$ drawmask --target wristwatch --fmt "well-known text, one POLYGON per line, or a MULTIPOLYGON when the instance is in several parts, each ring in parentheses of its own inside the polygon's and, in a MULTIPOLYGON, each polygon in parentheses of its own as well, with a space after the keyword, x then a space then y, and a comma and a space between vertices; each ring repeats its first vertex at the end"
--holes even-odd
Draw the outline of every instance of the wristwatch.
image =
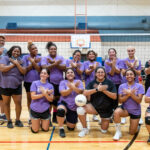
POLYGON ((98 88, 96 88, 96 92, 98 92, 98 88))

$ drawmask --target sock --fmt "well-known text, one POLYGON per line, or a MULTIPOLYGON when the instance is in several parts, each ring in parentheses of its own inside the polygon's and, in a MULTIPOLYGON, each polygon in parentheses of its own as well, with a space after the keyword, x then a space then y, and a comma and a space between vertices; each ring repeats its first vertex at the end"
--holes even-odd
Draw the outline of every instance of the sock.
POLYGON ((120 123, 117 123, 115 124, 116 130, 117 131, 121 132, 121 128, 120 123))

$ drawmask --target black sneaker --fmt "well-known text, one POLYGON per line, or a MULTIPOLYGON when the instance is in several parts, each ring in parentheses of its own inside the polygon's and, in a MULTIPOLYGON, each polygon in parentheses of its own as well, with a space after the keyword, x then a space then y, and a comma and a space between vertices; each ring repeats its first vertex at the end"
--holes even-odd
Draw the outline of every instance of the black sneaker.
POLYGON ((9 128, 13 128, 13 125, 11 120, 10 119, 7 123, 7 127, 9 128))
POLYGON ((7 121, 6 115, 2 115, 3 121, 7 121))
POLYGON ((19 120, 17 120, 16 119, 15 126, 19 127, 23 127, 23 123, 19 120))
POLYGON ((147 142, 147 144, 149 144, 150 146, 150 136, 147 142))
POLYGON ((113 119, 111 117, 110 119, 110 123, 113 123, 113 119))
POLYGON ((59 133, 60 137, 63 137, 61 138, 65 137, 65 133, 64 129, 59 129, 59 133))
POLYGON ((29 126, 30 125, 32 124, 31 119, 28 120, 28 121, 29 126))

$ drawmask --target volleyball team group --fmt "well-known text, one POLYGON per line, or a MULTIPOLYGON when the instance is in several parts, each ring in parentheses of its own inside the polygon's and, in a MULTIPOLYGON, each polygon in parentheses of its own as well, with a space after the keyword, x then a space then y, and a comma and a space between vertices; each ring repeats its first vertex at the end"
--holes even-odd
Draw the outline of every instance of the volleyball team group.
MULTIPOLYGON (((79 119, 83 127, 77 136, 82 137, 86 136, 89 132, 86 121, 86 115, 88 114, 99 115, 101 119, 101 127, 100 131, 104 134, 107 133, 111 119, 113 118, 116 131, 113 139, 118 140, 122 137, 121 128, 121 118, 129 116, 130 120, 129 133, 133 135, 137 132, 140 118, 141 118, 141 102, 145 93, 144 99, 146 103, 150 103, 150 61, 146 62, 145 68, 145 72, 147 76, 145 84, 145 91, 142 84, 140 84, 138 78, 141 74, 141 62, 135 55, 135 48, 131 46, 127 48, 128 58, 120 60, 117 56, 117 51, 113 48, 109 48, 108 53, 109 58, 105 62, 103 67, 101 63, 96 61, 97 55, 94 50, 89 50, 87 53, 87 61, 81 63, 81 51, 76 49, 73 53, 73 59, 64 59, 63 56, 59 56, 57 52, 57 47, 55 43, 49 41, 46 45, 46 49, 48 50, 48 56, 44 57, 38 55, 38 49, 34 43, 29 42, 28 45, 29 54, 22 56, 22 51, 20 46, 13 46, 7 51, 5 47, 5 37, 0 35, 0 95, 1 93, 0 101, 1 113, 0 120, 7 120, 7 127, 13 129, 14 125, 11 119, 11 108, 10 103, 12 98, 15 104, 16 117, 15 126, 19 127, 23 127, 23 124, 20 119, 22 108, 22 82, 24 82, 23 86, 25 87, 27 98, 27 102, 29 113, 29 125, 30 123, 32 133, 38 133, 40 129, 45 132, 49 131, 49 126, 51 126, 52 122, 58 123, 60 137, 64 137, 66 136, 64 128, 65 123, 68 131, 73 132, 79 119), (82 107, 77 106, 75 103, 75 97, 79 94, 83 94, 87 97, 88 103, 82 107), (51 123, 51 112, 53 109, 53 117, 51 123)), ((150 143, 150 105, 145 112, 145 122, 149 135, 147 143, 150 143)))

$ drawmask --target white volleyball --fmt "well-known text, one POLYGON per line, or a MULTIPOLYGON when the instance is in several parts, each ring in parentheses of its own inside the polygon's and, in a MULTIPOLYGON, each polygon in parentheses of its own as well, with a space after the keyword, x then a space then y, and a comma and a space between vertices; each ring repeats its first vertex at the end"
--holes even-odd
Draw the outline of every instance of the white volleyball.
POLYGON ((86 105, 87 101, 86 97, 82 94, 80 94, 75 97, 75 102, 77 106, 81 107, 85 105, 86 105))

